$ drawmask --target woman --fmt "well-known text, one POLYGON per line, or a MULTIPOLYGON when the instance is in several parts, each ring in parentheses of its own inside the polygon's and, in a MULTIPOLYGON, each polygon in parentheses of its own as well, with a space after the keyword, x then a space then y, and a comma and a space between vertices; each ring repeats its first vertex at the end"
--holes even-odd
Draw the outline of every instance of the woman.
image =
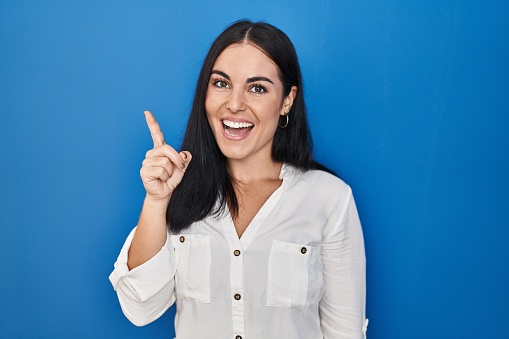
POLYGON ((310 133, 308 129, 300 69, 293 45, 284 33, 269 24, 239 21, 227 28, 213 43, 206 57, 198 80, 194 102, 180 153, 165 143, 160 127, 150 112, 144 112, 155 146, 147 154, 140 172, 146 195, 138 225, 131 233, 121 251, 110 279, 118 295, 124 313, 135 325, 144 325, 158 318, 176 301, 177 309, 175 324, 177 338, 361 338, 365 333, 365 261, 362 231, 350 188, 338 178, 322 170, 312 157, 310 133))

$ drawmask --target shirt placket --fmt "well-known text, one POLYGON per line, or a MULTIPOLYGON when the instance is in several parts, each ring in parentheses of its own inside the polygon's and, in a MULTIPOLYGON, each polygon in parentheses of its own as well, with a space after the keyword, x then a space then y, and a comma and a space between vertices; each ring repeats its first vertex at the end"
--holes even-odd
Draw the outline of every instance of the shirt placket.
POLYGON ((231 284, 232 307, 233 325, 233 332, 236 339, 240 339, 245 338, 244 331, 244 320, 245 304, 243 280, 243 251, 240 247, 240 242, 237 242, 238 244, 237 248, 231 250, 230 276, 231 284))
POLYGON ((232 331, 234 339, 245 339, 245 306, 244 283, 244 251, 231 220, 226 219, 223 225, 228 239, 230 254, 230 283, 231 289, 230 293, 232 306, 232 331))

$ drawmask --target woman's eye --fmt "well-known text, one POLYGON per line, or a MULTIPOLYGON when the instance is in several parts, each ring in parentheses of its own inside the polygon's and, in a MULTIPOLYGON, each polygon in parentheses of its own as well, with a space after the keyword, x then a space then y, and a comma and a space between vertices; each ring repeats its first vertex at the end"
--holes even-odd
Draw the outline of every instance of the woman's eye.
POLYGON ((213 82, 214 86, 215 86, 219 88, 227 88, 228 86, 228 85, 225 81, 221 80, 218 80, 213 82))
POLYGON ((252 92, 262 94, 260 93, 265 93, 266 91, 265 87, 264 87, 261 85, 255 85, 253 86, 252 86, 251 90, 252 92))

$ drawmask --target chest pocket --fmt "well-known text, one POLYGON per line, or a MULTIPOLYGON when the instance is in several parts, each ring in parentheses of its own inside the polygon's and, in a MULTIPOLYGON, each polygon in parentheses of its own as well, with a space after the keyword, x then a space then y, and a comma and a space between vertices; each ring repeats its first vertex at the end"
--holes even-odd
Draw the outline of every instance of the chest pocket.
POLYGON ((323 293, 323 272, 322 265, 317 248, 309 245, 286 242, 274 239, 269 257, 268 272, 267 306, 301 309, 312 304, 318 303, 323 293))
POLYGON ((178 299, 183 299, 192 300, 203 303, 210 303, 210 276, 211 256, 210 239, 208 235, 194 234, 179 234, 177 235, 172 235, 175 249, 175 256, 177 263, 177 269, 175 278, 176 286, 176 294, 178 299))

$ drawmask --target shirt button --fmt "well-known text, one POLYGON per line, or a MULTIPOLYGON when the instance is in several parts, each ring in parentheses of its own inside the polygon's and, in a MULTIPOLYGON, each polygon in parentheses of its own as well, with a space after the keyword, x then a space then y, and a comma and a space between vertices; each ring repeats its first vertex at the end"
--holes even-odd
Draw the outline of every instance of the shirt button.
POLYGON ((303 254, 307 253, 307 248, 306 247, 302 247, 301 249, 301 253, 303 254))
POLYGON ((242 336, 238 335, 234 338, 237 339, 242 339, 242 336))
POLYGON ((236 250, 233 252, 235 256, 239 256, 241 252, 238 250, 236 250))
POLYGON ((182 244, 185 240, 185 237, 184 236, 180 236, 179 240, 182 244))
POLYGON ((241 299, 241 295, 239 294, 235 294, 234 297, 235 300, 240 300, 241 299))

